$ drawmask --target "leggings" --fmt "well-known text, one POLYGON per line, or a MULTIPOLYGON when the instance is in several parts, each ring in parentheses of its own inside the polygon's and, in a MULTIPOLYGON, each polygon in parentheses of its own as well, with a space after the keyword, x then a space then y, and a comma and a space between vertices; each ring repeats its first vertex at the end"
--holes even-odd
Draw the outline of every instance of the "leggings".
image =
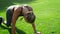
POLYGON ((11 10, 9 8, 6 13, 6 17, 7 21, 6 25, 9 26, 11 25, 12 15, 13 15, 11 10))

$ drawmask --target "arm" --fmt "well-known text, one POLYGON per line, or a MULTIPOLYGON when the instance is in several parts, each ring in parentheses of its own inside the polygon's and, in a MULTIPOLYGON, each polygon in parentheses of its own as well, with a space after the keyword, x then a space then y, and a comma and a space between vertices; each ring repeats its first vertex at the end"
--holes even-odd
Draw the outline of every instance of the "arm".
POLYGON ((15 24, 18 17, 20 13, 21 8, 15 8, 14 11, 12 18, 12 34, 15 34, 15 24))

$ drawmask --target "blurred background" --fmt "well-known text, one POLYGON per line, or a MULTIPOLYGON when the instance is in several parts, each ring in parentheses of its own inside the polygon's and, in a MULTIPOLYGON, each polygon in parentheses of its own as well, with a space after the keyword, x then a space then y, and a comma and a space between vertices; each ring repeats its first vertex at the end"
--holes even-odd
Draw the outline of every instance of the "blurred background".
MULTIPOLYGON (((36 14, 36 18, 35 22, 37 31, 41 32, 43 34, 60 34, 60 0, 0 0, 0 17, 1 15, 4 19, 5 21, 6 19, 6 11, 7 7, 11 6, 12 5, 23 4, 27 4, 29 5, 33 8, 34 12, 35 16, 36 14)), ((17 21, 16 22, 16 34, 34 34, 31 24, 27 23, 26 22, 23 18, 23 20, 19 20, 23 17, 19 17, 17 21)), ((6 26, 2 24, 2 26, 0 26, 0 34, 11 34, 11 28, 4 27, 6 26)))

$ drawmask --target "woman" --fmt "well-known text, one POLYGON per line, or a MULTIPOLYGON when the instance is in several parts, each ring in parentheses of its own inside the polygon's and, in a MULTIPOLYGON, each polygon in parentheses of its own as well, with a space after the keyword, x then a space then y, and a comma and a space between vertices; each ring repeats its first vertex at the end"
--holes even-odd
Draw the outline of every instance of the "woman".
POLYGON ((31 23, 35 34, 38 34, 36 30, 34 22, 35 20, 35 16, 33 12, 33 9, 29 6, 25 4, 23 5, 13 5, 8 7, 7 10, 6 15, 7 21, 6 25, 9 27, 11 24, 12 22, 12 34, 15 34, 15 27, 16 21, 19 16, 23 16, 26 21, 26 22, 31 23))

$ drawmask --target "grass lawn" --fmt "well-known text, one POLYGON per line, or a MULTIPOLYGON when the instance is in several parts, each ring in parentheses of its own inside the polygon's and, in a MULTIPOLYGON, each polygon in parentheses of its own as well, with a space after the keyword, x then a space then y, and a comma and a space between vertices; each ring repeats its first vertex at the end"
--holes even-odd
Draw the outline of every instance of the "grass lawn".
MULTIPOLYGON (((36 21, 35 22, 37 31, 41 32, 43 34, 60 34, 60 0, 0 0, 0 16, 2 16, 6 21, 6 8, 11 5, 18 4, 30 4, 28 5, 32 6, 32 7, 34 11, 35 16, 36 14, 36 21)), ((23 20, 20 20, 21 17, 20 16, 16 22, 16 34, 34 34, 31 24, 27 23, 26 22, 23 18, 23 20)), ((0 25, 0 34, 10 34, 11 30, 11 29, 6 28, 3 24, 1 27, 0 25)))

